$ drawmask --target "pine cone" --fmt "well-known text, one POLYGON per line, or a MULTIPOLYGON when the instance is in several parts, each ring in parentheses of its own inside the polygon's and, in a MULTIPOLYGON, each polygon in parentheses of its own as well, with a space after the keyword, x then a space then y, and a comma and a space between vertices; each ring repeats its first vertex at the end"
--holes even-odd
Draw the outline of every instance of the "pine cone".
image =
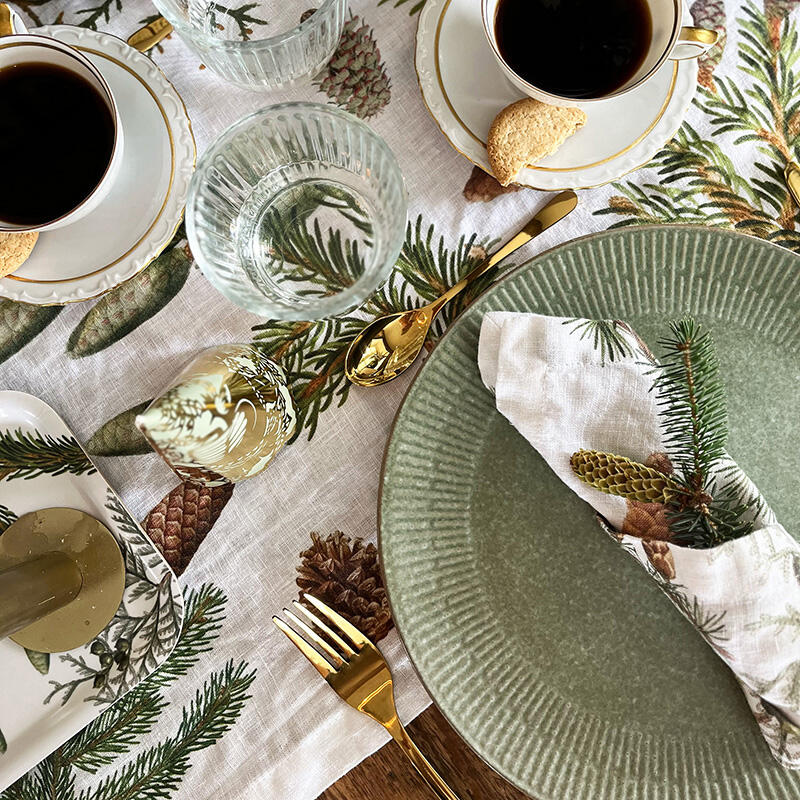
POLYGON ((580 450, 572 455, 570 462, 574 473, 583 481, 606 493, 645 503, 667 503, 674 487, 673 482, 658 470, 614 454, 580 450))
POLYGON ((668 455, 663 452, 653 452, 645 461, 645 466, 652 468, 665 475, 669 476, 674 473, 674 467, 668 455))
POLYGON ((222 486, 208 487, 185 482, 177 486, 153 508, 143 523, 145 531, 178 576, 183 573, 202 542, 219 517, 233 492, 234 484, 230 483, 222 486))
POLYGON ((646 541, 643 542, 643 548, 651 563, 658 573, 668 580, 673 580, 676 576, 675 564, 673 556, 667 543, 662 541, 646 541))
POLYGON ((374 642, 384 639, 393 626, 388 601, 379 567, 376 547, 370 543, 364 544, 361 538, 352 539, 341 532, 337 531, 323 540, 317 532, 311 532, 312 546, 300 554, 303 563, 297 569, 298 575, 296 582, 301 591, 299 596, 306 592, 325 602, 344 617, 374 642))
POLYGON ((633 500, 627 500, 628 510, 623 523, 621 533, 643 539, 669 541, 673 538, 669 526, 663 504, 652 502, 644 503, 633 500))
POLYGON ((726 42, 726 23, 725 0, 695 0, 690 9, 695 25, 708 29, 716 31, 718 35, 717 43, 707 52, 698 59, 698 82, 707 89, 716 92, 716 87, 713 80, 713 74, 714 70, 721 60, 726 42))
POLYGON ((468 202, 489 202, 501 195, 519 191, 522 187, 512 184, 504 188, 494 176, 475 166, 463 190, 463 195, 468 202))
POLYGON ((338 47, 327 67, 315 82, 319 89, 327 94, 335 104, 363 119, 367 119, 377 114, 391 100, 390 81, 371 29, 357 14, 346 21, 338 47))

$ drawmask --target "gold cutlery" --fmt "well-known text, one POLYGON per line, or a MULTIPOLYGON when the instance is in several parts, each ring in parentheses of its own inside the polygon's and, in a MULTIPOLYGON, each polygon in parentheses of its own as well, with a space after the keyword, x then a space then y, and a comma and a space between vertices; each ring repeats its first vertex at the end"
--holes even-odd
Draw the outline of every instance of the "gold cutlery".
POLYGON ((139 29, 127 39, 127 44, 139 51, 145 53, 151 49, 173 31, 173 27, 163 16, 159 16, 147 25, 139 29))
POLYGON ((381 653, 358 629, 321 601, 309 594, 302 597, 317 610, 317 614, 296 600, 293 604, 300 616, 284 608, 284 613, 294 627, 290 626, 279 617, 273 616, 272 621, 300 650, 340 697, 350 705, 384 726, 401 748, 419 773, 440 800, 458 800, 457 796, 447 785, 412 741, 399 719, 396 711, 391 674, 381 653))
POLYGON ((412 364, 421 351, 433 321, 444 306, 472 283, 514 252, 570 213, 577 206, 577 196, 571 189, 558 194, 536 213, 522 230, 439 298, 423 307, 381 317, 368 324, 352 341, 345 357, 345 374, 352 383, 365 387, 381 385, 399 376, 412 364))
POLYGON ((784 172, 785 180, 790 193, 796 204, 800 207, 800 167, 795 161, 789 161, 786 166, 784 172))

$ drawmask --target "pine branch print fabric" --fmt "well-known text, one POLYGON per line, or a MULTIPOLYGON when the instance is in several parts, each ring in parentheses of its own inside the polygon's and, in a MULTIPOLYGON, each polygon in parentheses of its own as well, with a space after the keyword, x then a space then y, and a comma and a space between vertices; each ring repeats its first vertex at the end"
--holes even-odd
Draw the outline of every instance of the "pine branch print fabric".
MULTIPOLYGON (((186 103, 200 154, 230 124, 267 103, 298 100, 333 103, 361 115, 396 152, 411 200, 406 242, 391 279, 362 308, 337 319, 305 323, 279 323, 241 311, 214 291, 193 263, 183 231, 139 277, 97 300, 58 308, 35 308, 0 300, 0 387, 30 392, 53 404, 139 521, 144 521, 179 570, 188 592, 213 583, 228 597, 226 622, 210 650, 197 653, 193 667, 169 683, 170 705, 153 712, 166 699, 165 686, 152 686, 158 697, 136 695, 128 712, 141 715, 141 726, 114 764, 80 755, 69 770, 56 758, 30 777, 23 800, 54 792, 99 800, 99 783, 82 765, 106 772, 123 764, 157 777, 156 763, 135 765, 135 756, 171 739, 170 752, 186 773, 160 795, 183 800, 201 795, 312 799, 385 740, 383 733, 335 702, 323 682, 304 681, 301 688, 278 676, 302 676, 303 663, 267 622, 270 614, 296 595, 297 555, 309 547, 308 531, 346 531, 349 536, 375 543, 378 476, 391 422, 414 370, 377 391, 352 389, 343 376, 343 360, 349 340, 369 318, 432 300, 526 222, 547 196, 534 190, 503 191, 448 145, 420 98, 413 61, 417 14, 424 0, 352 0, 348 24, 333 62, 309 85, 265 95, 230 87, 206 69, 174 33, 150 53, 186 103), (256 341, 286 370, 299 415, 295 436, 261 476, 237 485, 231 497, 194 497, 149 447, 132 422, 189 359, 207 346, 256 341), (180 734, 181 710, 196 708, 196 692, 241 684, 235 673, 242 661, 263 663, 270 660, 246 691, 254 695, 216 745, 193 747, 195 732, 180 734), (339 727, 344 745, 332 750, 319 721, 339 727)), ((797 39, 800 8, 791 0, 687 0, 697 23, 726 34, 701 63, 698 92, 682 129, 650 164, 612 185, 580 192, 578 209, 516 256, 516 263, 566 240, 612 226, 656 222, 729 226, 800 251, 797 216, 781 177, 786 158, 796 157, 800 124, 795 87, 800 79, 797 39)), ((148 0, 22 0, 16 4, 29 26, 62 23, 108 31, 124 39, 155 16, 148 0)), ((393 630, 380 642, 397 678, 401 717, 411 719, 429 703, 393 630)), ((273 23, 252 0, 232 0, 216 7, 227 34, 252 38, 273 23)), ((447 308, 427 344, 430 348, 468 301, 493 280, 489 275, 465 298, 447 308)), ((0 532, 17 509, 0 509, 0 532)), ((669 574, 669 557, 653 552, 657 563, 669 574)), ((0 731, 10 735, 0 696, 0 731)), ((637 513, 629 523, 658 527, 637 513)), ((297 18, 317 3, 311 0, 293 11, 297 18)), ((111 641, 104 661, 122 655, 111 641)), ((139 786, 132 771, 124 786, 139 786)), ((25 670, 41 675, 25 656, 25 670)))

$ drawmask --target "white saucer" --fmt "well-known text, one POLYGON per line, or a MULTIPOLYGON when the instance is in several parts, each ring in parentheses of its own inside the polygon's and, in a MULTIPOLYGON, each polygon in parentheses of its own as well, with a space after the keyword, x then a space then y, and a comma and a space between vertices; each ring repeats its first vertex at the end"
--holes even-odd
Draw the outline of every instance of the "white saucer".
MULTIPOLYGON (((196 150, 189 119, 180 96, 152 61, 114 36, 71 26, 47 26, 34 31, 51 36, 87 54, 105 76, 113 92, 121 114, 124 136, 123 164, 109 195, 96 210, 69 226, 41 234, 30 258, 12 275, 0 280, 0 297, 41 305, 71 303, 99 296, 138 273, 152 261, 170 241, 182 219, 189 183, 195 164, 196 150)), ((53 158, 55 154, 42 154, 42 158, 53 158)))
MULTIPOLYGON (((427 0, 420 14, 417 31, 415 65, 424 102, 451 145, 476 165, 491 173, 485 143, 490 124, 501 109, 524 96, 508 82, 497 64, 484 35, 479 0, 427 0)), ((647 163, 678 129, 694 95, 697 76, 696 59, 678 62, 669 61, 644 85, 617 98, 584 106, 588 118, 584 127, 562 145, 558 152, 523 171, 518 183, 538 189, 588 188, 610 182, 647 163)))

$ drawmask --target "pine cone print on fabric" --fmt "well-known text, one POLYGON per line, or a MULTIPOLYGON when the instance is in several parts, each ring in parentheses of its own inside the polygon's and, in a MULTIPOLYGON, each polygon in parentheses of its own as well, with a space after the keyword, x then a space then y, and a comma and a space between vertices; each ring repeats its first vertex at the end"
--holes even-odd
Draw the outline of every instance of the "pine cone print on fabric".
POLYGON ((650 541, 646 540, 642 542, 644 550, 649 560, 658 573, 668 580, 673 580, 676 576, 675 564, 674 559, 668 544, 663 541, 650 541))
POLYGON ((513 184, 506 187, 502 186, 497 179, 475 165, 463 190, 463 195, 468 202, 489 202, 504 194, 518 192, 523 187, 513 184))
POLYGON ((690 9, 695 25, 717 32, 718 36, 717 43, 706 53, 698 59, 698 83, 711 91, 716 92, 716 87, 713 80, 713 72, 721 61, 727 39, 726 23, 725 0, 695 0, 690 9))
POLYGON ((135 425, 135 418, 149 406, 152 400, 147 400, 114 416, 101 426, 91 437, 86 445, 86 450, 90 455, 103 456, 122 456, 148 454, 154 451, 144 436, 135 425))
POLYGON ((62 310, 62 306, 37 306, 13 301, 6 299, 0 299, 0 363, 4 362, 31 341, 49 325, 62 310))
POLYGON ((298 576, 296 582, 302 593, 306 592, 325 602, 360 630, 374 643, 383 639, 393 627, 388 601, 379 567, 377 548, 371 543, 365 544, 361 538, 351 539, 339 530, 323 539, 317 532, 311 532, 312 546, 299 555, 303 563, 297 568, 298 576))
POLYGON ((315 85, 329 97, 334 104, 365 120, 377 115, 389 102, 391 97, 391 83, 371 28, 357 15, 353 15, 346 21, 338 47, 328 65, 315 80, 315 85))
POLYGON ((186 482, 179 485, 158 503, 147 516, 142 525, 147 534, 171 566, 176 575, 181 575, 188 565, 202 542, 218 519, 233 493, 234 483, 211 488, 186 482))

